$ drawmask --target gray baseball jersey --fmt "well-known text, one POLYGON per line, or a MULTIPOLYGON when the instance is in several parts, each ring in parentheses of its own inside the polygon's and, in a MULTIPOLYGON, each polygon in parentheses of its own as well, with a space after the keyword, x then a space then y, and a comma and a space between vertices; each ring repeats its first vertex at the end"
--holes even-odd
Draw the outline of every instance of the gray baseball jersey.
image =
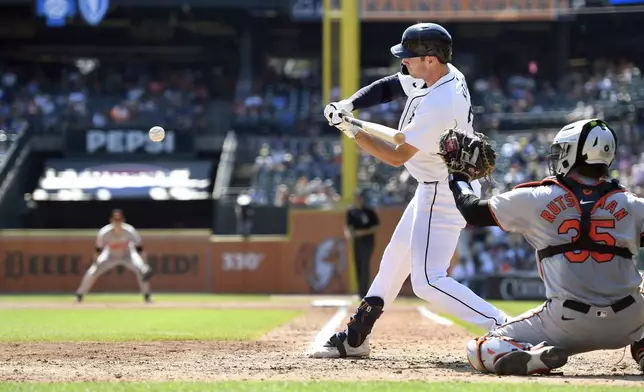
MULTIPOLYGON (((607 306, 635 292, 642 281, 633 260, 610 254, 600 254, 583 250, 558 254, 539 261, 539 271, 545 284, 547 298, 570 299, 596 306, 607 306)), ((575 197, 560 186, 549 184, 533 187, 520 188, 492 197, 489 201, 489 208, 502 230, 521 233, 536 250, 575 241, 579 234, 581 213, 575 197)), ((590 236, 593 241, 608 245, 628 248, 634 254, 638 253, 641 235, 644 231, 644 200, 628 192, 617 192, 609 194, 598 202, 591 215, 590 236)), ((585 202, 582 198, 579 203, 585 202)))
POLYGON ((114 230, 113 224, 109 224, 100 229, 96 241, 96 247, 104 249, 108 251, 110 256, 124 257, 129 256, 132 250, 137 246, 141 244, 141 238, 134 227, 125 223, 121 223, 122 230, 118 235, 114 230))

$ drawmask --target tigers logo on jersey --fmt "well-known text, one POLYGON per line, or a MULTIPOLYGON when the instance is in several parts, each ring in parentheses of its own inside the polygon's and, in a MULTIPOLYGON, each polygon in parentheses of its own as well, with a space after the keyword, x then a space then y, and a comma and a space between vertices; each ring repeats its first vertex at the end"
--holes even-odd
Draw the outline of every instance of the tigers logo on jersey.
POLYGON ((79 0, 79 8, 80 12, 87 23, 91 25, 98 25, 102 21, 106 14, 109 7, 109 0, 79 0))

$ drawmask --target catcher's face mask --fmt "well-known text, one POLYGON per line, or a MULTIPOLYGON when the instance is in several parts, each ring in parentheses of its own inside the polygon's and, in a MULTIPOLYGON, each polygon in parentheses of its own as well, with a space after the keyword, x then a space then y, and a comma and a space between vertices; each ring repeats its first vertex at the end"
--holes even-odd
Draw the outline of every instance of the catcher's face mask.
POLYGON ((567 161, 564 161, 571 147, 569 143, 560 143, 551 145, 551 150, 548 156, 548 166, 550 175, 555 175, 560 174, 558 169, 559 163, 563 161, 563 164, 566 165, 567 161))

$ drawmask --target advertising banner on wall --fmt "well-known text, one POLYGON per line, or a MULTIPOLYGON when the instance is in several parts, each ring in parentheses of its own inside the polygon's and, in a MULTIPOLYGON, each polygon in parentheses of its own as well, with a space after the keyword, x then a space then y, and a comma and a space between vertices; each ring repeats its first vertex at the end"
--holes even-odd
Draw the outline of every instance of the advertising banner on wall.
POLYGON ((95 129, 67 131, 65 135, 65 147, 67 153, 88 155, 93 156, 99 155, 103 156, 136 155, 157 156, 194 153, 194 136, 188 132, 181 132, 174 130, 166 130, 165 137, 161 142, 154 142, 149 138, 148 130, 143 127, 139 129, 95 129))
MULTIPOLYGON (((62 234, 58 236, 0 236, 0 292, 54 292, 73 293, 77 288, 86 270, 91 266, 95 237, 90 235, 80 236, 62 234)), ((208 263, 210 259, 207 233, 200 236, 148 235, 142 232, 142 238, 148 253, 148 261, 155 273, 153 287, 154 291, 183 292, 203 292, 209 289, 208 263)), ((100 277, 93 288, 94 292, 113 291, 139 291, 135 276, 127 269, 117 268, 100 277)))
MULTIPOLYGON (((219 293, 344 294, 351 294, 349 280, 349 245, 343 235, 344 213, 340 211, 330 212, 297 211, 291 214, 291 235, 263 241, 241 241, 223 237, 211 238, 207 235, 189 236, 176 234, 152 235, 141 232, 151 266, 157 273, 152 284, 155 291, 205 291, 219 293)), ((95 232, 89 231, 83 236, 47 231, 48 235, 40 235, 38 230, 32 230, 27 234, 0 235, 0 292, 74 292, 91 261, 95 232)), ((382 230, 377 234, 376 247, 371 263, 371 278, 377 274, 380 257, 401 214, 402 209, 385 209, 380 212, 382 230)), ((95 291, 137 291, 135 277, 127 270, 117 269, 100 278, 95 287, 95 291)), ((412 291, 408 281, 403 288, 401 295, 412 295, 412 291)))

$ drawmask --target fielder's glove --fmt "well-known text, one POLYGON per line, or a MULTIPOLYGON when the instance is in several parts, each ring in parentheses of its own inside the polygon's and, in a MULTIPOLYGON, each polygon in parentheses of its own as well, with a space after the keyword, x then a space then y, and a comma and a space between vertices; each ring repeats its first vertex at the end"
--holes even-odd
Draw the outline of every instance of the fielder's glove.
POLYGON ((342 120, 342 116, 354 117, 352 113, 353 105, 350 101, 342 100, 344 101, 330 103, 325 107, 324 114, 325 118, 329 121, 329 125, 336 127, 344 133, 350 138, 355 138, 355 136, 360 130, 359 128, 347 123, 342 120))
POLYGON ((447 167, 450 173, 461 173, 467 176, 471 181, 477 179, 485 177, 489 178, 495 166, 496 153, 483 134, 477 133, 470 135, 461 130, 455 129, 449 129, 441 135, 439 142, 439 153, 447 167))

